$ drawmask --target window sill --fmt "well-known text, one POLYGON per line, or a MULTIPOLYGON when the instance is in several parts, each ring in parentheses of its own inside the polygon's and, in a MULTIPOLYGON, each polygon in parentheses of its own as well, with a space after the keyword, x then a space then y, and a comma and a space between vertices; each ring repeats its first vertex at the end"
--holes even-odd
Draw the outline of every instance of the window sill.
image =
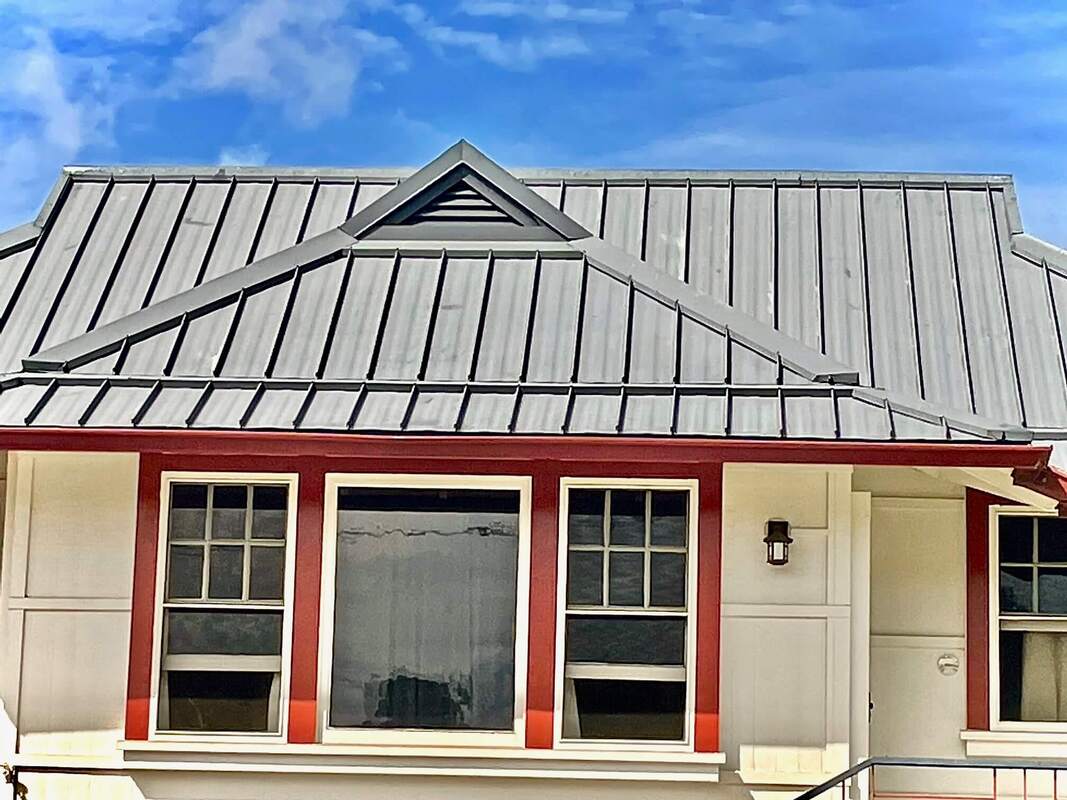
POLYGON ((1067 758, 1067 729, 1059 731, 996 730, 992 731, 963 730, 960 735, 965 745, 966 755, 970 757, 1015 758, 1045 758, 1054 759, 1067 758))
POLYGON ((634 751, 592 751, 509 748, 434 747, 350 745, 240 743, 215 741, 205 742, 122 741, 119 745, 123 770, 316 773, 321 774, 426 775, 494 776, 498 777, 621 780, 645 780, 687 782, 718 782, 719 767, 725 760, 724 753, 693 753, 634 751))

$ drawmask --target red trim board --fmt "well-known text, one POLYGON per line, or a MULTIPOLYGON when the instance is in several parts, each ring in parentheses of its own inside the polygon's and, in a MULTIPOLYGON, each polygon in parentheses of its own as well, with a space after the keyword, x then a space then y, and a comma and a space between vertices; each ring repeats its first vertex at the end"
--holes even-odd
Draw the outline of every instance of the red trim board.
POLYGON ((967 487, 965 503, 966 529, 966 628, 967 726, 969 730, 990 730, 990 602, 989 548, 990 536, 989 521, 990 507, 994 505, 1018 505, 1015 501, 967 487))
POLYGON ((668 438, 663 437, 392 435, 186 430, 161 431, 110 429, 31 428, 0 430, 0 449, 24 450, 160 452, 175 454, 328 458, 332 457, 405 458, 442 460, 487 459, 497 462, 527 462, 539 460, 611 460, 637 463, 682 462, 791 463, 921 466, 1016 467, 1036 469, 1046 466, 1052 447, 1021 444, 918 443, 668 438))

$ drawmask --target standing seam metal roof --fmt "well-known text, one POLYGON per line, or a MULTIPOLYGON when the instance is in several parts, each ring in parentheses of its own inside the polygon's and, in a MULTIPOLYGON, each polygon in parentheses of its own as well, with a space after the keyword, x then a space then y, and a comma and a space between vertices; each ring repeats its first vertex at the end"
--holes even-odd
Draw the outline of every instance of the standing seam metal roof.
MULTIPOLYGON (((604 250, 609 261, 647 270, 648 293, 620 284, 621 303, 606 299, 603 319, 587 308, 589 336, 607 342, 597 377, 623 386, 647 372, 663 375, 657 334, 611 349, 612 325, 643 323, 636 297, 663 298, 653 270, 668 278, 667 294, 700 306, 713 297, 733 305, 734 322, 783 331, 770 350, 836 354, 839 378, 858 371, 863 382, 969 415, 974 410, 1013 428, 1026 417, 1032 428, 1060 426, 1056 397, 1063 394, 1063 359, 1056 304, 1045 302, 1053 335, 1039 347, 1043 317, 1022 313, 1017 294, 1039 301, 1031 274, 1040 275, 1048 299, 1062 300, 1067 271, 1045 252, 1039 264, 1011 248, 1020 228, 1010 182, 1001 176, 981 177, 635 173, 525 173, 524 179, 549 208, 558 208, 611 246, 587 238, 567 257, 537 249, 494 251, 492 275, 507 275, 512 287, 498 296, 517 293, 536 306, 529 275, 547 259, 575 262, 578 250, 604 250), (1035 369, 1047 376, 1050 347, 1061 380, 1037 379, 1035 369), (946 314, 945 287, 957 296, 946 314), (1004 381, 1003 365, 1012 365, 1014 381, 1004 381), (958 313, 958 336, 951 336, 953 311, 958 313)), ((155 313, 173 304, 162 298, 228 273, 281 247, 313 239, 370 207, 396 184, 382 172, 353 177, 344 175, 188 174, 72 170, 34 241, 20 249, 15 240, 27 230, 0 237, 0 269, 12 271, 0 321, 0 360, 9 363, 150 305, 155 313), (20 297, 53 297, 44 319, 20 297)), ((166 345, 163 331, 153 346, 168 356, 161 371, 157 355, 128 340, 118 369, 121 374, 206 375, 214 379, 235 375, 231 353, 247 354, 279 312, 292 324, 316 324, 302 304, 312 285, 327 298, 342 270, 308 270, 283 250, 287 280, 271 289, 284 303, 269 302, 248 289, 238 305, 259 327, 220 323, 221 312, 179 321, 166 345), (205 371, 203 354, 191 355, 208 331, 226 330, 227 359, 205 371)), ((497 309, 497 282, 486 280, 489 254, 409 243, 397 258, 397 275, 424 272, 431 277, 409 281, 433 331, 423 341, 446 341, 462 332, 437 334, 446 290, 461 293, 482 282, 497 309), (435 265, 466 259, 464 268, 425 267, 427 257, 435 265), (425 297, 436 273, 436 294, 425 297)), ((723 362, 715 379, 728 388, 752 380, 744 367, 746 348, 723 326, 706 369, 723 362)), ((292 357, 279 332, 263 377, 270 377, 292 357)), ((766 366, 752 368, 764 385, 805 379, 782 369, 768 382, 766 366)), ((389 351, 412 343, 386 340, 379 345, 389 351)), ((509 363, 510 356, 496 354, 495 369, 509 363)), ((519 356, 524 363, 536 358, 536 348, 519 356)), ((469 379, 487 376, 480 362, 469 379)), ((417 382, 407 363, 402 378, 417 382)), ((330 245, 337 252, 347 243, 339 238, 330 245)), ((364 251, 358 259, 387 259, 364 251)), ((582 335, 577 349, 591 352, 582 335)))

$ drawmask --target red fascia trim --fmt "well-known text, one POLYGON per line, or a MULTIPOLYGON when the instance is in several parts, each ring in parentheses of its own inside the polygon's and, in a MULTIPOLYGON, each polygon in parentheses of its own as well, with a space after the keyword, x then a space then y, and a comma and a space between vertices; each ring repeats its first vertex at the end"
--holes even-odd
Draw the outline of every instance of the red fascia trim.
POLYGON ((1046 466, 1052 447, 1023 444, 971 444, 667 438, 662 437, 389 435, 191 430, 160 431, 105 429, 26 428, 0 431, 0 448, 35 450, 103 450, 252 456, 365 457, 405 457, 417 459, 487 459, 495 461, 580 460, 593 461, 607 459, 646 464, 668 460, 676 462, 730 462, 805 463, 922 466, 1017 467, 1036 469, 1046 466))
POLYGON ((150 714, 154 633, 155 595, 161 479, 159 457, 148 454, 141 457, 139 467, 138 490, 135 536, 131 618, 125 725, 125 738, 131 740, 144 740, 148 738, 150 714))
POLYGON ((699 480, 698 544, 697 550, 698 570, 696 621, 695 733, 694 737, 696 752, 719 752, 719 694, 721 607, 722 490, 723 469, 721 464, 710 464, 700 473, 699 480))

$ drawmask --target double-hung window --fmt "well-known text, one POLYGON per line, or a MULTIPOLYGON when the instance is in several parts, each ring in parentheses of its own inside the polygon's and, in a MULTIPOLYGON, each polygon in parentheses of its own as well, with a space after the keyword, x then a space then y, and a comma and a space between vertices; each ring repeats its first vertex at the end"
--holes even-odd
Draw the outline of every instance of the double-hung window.
POLYGON ((1067 723, 1067 520, 1052 516, 1031 516, 1003 510, 996 515, 996 532, 993 549, 997 580, 995 615, 999 645, 996 650, 999 664, 999 718, 1002 723, 1067 723))
POLYGON ((560 664, 556 706, 561 709, 558 735, 561 741, 589 740, 686 744, 691 741, 694 645, 696 481, 620 481, 607 483, 565 479, 562 486, 561 541, 560 664))
POLYGON ((162 733, 230 733, 278 735, 282 734, 286 688, 290 596, 292 592, 292 543, 295 524, 295 475, 204 476, 191 473, 163 475, 160 563, 166 566, 159 574, 158 591, 162 604, 158 627, 159 655, 155 730, 162 733))
POLYGON ((521 477, 329 475, 326 486, 320 689, 323 741, 519 745, 524 735, 527 620, 530 479, 521 477))

